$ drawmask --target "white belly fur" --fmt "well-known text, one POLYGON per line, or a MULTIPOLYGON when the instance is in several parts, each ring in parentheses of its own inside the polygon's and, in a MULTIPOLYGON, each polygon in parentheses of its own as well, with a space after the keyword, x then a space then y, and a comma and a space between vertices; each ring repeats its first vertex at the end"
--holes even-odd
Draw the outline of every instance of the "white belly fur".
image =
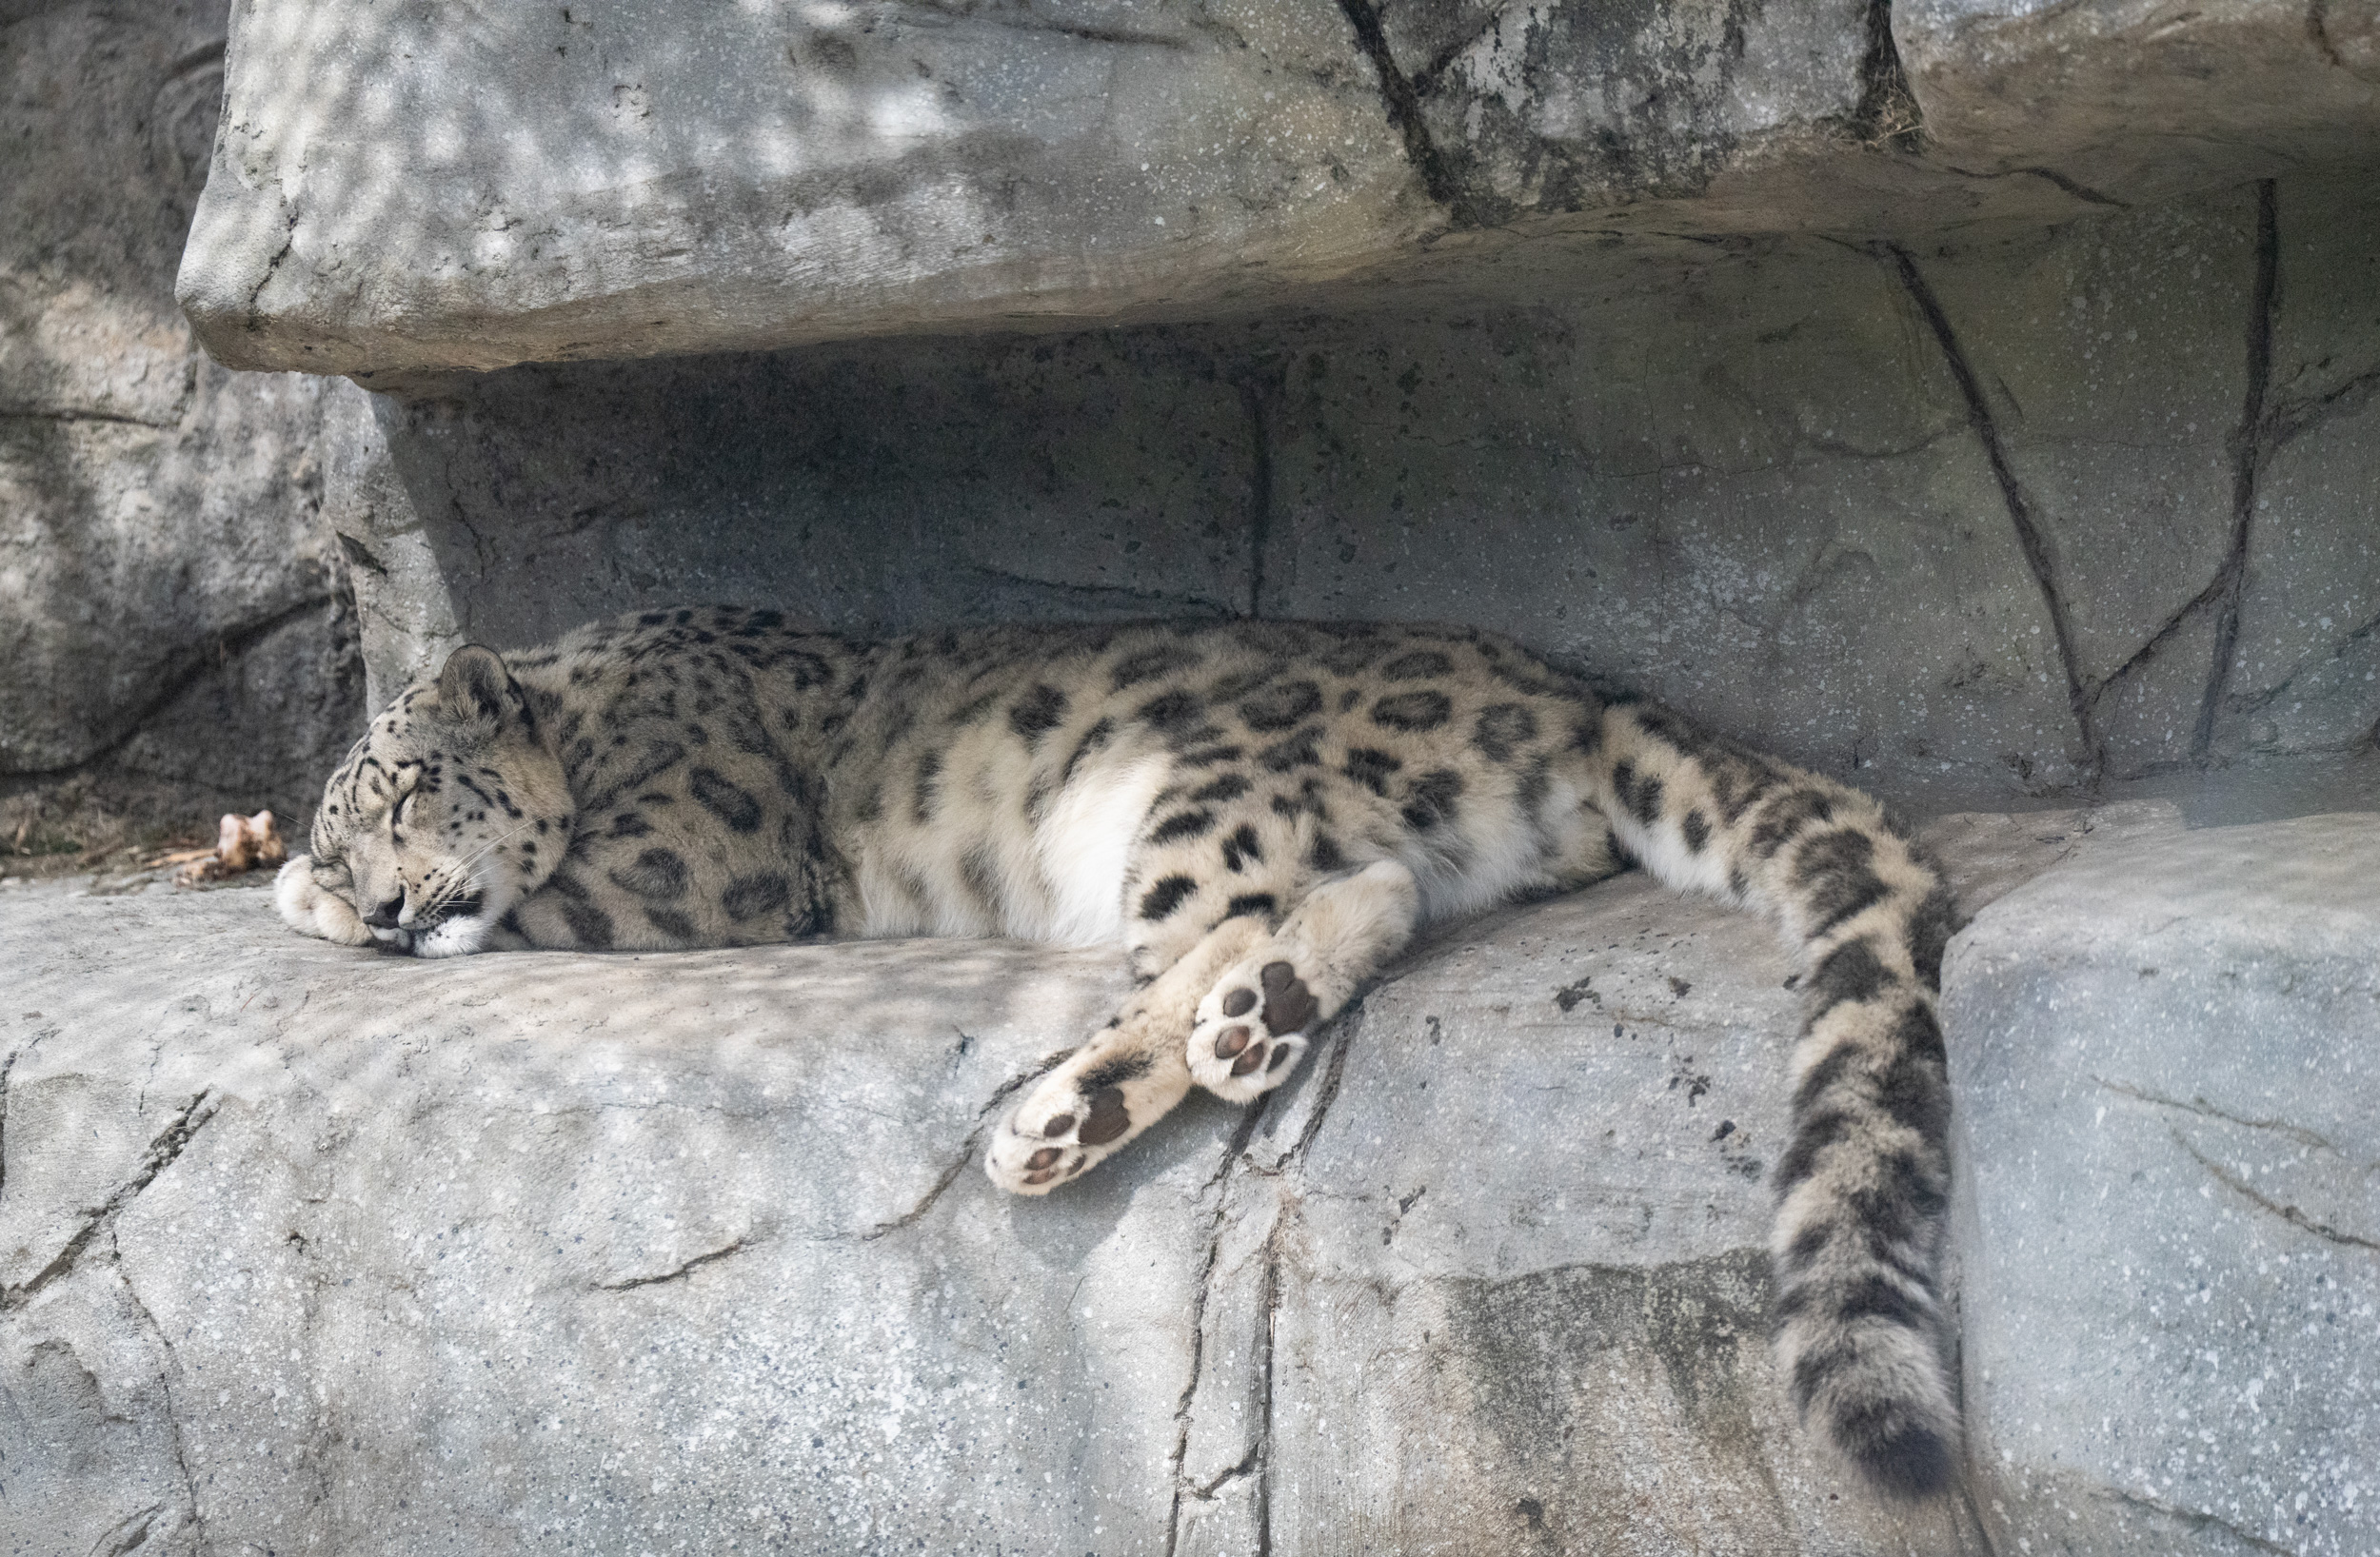
POLYGON ((1061 794, 1043 817, 1033 839, 1041 877, 1047 885, 1048 913, 1044 924, 1013 926, 1011 933, 1061 944, 1084 946, 1112 945, 1121 940, 1124 922, 1123 881, 1129 852, 1165 778, 1169 759, 1155 754, 1094 770, 1061 794))

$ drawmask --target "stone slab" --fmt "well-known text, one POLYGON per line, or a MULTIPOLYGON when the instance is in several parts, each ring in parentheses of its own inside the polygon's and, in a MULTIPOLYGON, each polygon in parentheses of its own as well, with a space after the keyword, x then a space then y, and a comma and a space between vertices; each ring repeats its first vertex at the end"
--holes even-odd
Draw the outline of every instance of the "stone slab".
POLYGON ((2321 164, 2368 162, 2380 112, 2380 12, 2366 5, 2300 5, 2291 0, 2227 0, 2178 7, 2156 0, 2085 0, 2075 5, 2029 0, 1901 0, 1892 8, 1892 31, 1929 137, 1942 160, 1982 177, 2060 179, 2105 204, 2140 204, 2191 187, 2273 175, 2321 164))
POLYGON ((1955 1253, 1965 1330, 1973 1497, 1912 1513, 1878 1508, 1815 1460, 1788 1419, 1765 1350, 1767 1172, 1783 1129, 1790 965, 1760 924, 1629 878, 1458 927, 1414 952, 1337 1025, 1299 1077, 1253 1114, 1196 1100, 1095 1178, 1045 1202, 998 1196, 974 1160, 998 1095, 1096 1021, 1124 985, 1110 958, 990 942, 902 942, 641 957, 518 954, 426 965, 321 946, 280 930, 262 893, 0 894, 11 995, 0 1020, 1 1550, 468 1552, 653 1549, 1249 1551, 1873 1553, 2358 1551, 2370 1545, 2374 1288, 2368 1054, 2380 819, 2369 815, 2187 831, 2168 801, 2092 810, 1944 818, 1927 830, 1979 918, 1954 945, 1946 997, 1962 1155, 1955 1253))
POLYGON ((275 930, 267 894, 221 892, 191 900, 140 897, 0 907, 10 965, 6 1196, 0 1207, 11 1474, 0 1550, 78 1550, 146 1519, 149 1551, 467 1552, 783 1546, 811 1550, 987 1549, 1011 1531, 1071 1549, 1159 1549, 1177 1402, 1188 1379, 1196 1199, 1227 1137, 1218 1112, 1189 1110, 1117 1173, 1048 1208, 1001 1198, 968 1160, 988 1100, 1095 1022, 1124 983, 1108 958, 918 942, 636 963, 482 958, 460 972, 343 955, 275 930))
POLYGON ((1190 0, 1119 8, 1073 3, 684 9, 643 0, 480 12, 466 28, 403 9, 271 0, 243 8, 213 195, 199 211, 179 294, 219 361, 335 373, 733 348, 1028 317, 1084 317, 1338 276, 1443 224, 1413 181, 1339 9, 1326 1, 1190 0))
POLYGON ((2001 897, 1952 945, 1943 995, 1955 1091, 1967 1409, 1975 1463, 1993 1482, 1983 1508, 2000 1551, 2046 1528, 2077 1556, 2261 1551, 2321 1557, 2372 1550, 2380 1536, 2380 1114, 2371 1078, 2380 1061, 2380 818, 2361 813, 2114 840, 2001 897))
MULTIPOLYGON (((1247 1551, 1270 1529, 1275 1549, 1505 1551, 1533 1530, 1640 1543, 1672 1527, 1730 1551, 1973 1550, 1939 1512, 1908 1526, 1831 1480, 1786 1421, 1755 1314, 1765 1300, 1763 1165, 1775 1149, 1794 1000, 1769 932, 1750 919, 1625 880, 1474 925, 1411 956, 1263 1113, 1195 1100, 1094 1178, 1042 1202, 1001 1197, 974 1158, 1001 1091, 1092 1028, 1125 986, 1114 958, 992 942, 895 942, 647 957, 523 955, 424 964, 323 946, 284 931, 261 891, 71 897, 51 887, 0 893, 10 992, 0 1032, 1 1552, 102 1549, 452 1553, 666 1549, 1247 1551)), ((2081 818, 1969 818, 1942 840, 1980 893, 2055 860, 2081 818)))
POLYGON ((1553 297, 1627 267, 1626 250, 1676 236, 1793 231, 1906 237, 1988 221, 2041 223, 2308 168, 2367 163, 2380 138, 2370 16, 2236 0, 2173 20, 2150 0, 2050 9, 1960 0, 1887 10, 1864 0, 1544 6, 1159 0, 1119 8, 1043 0, 995 5, 681 9, 641 0, 477 12, 467 27, 358 0, 262 0, 240 10, 212 175, 187 249, 178 293, 210 352, 227 365, 375 376, 558 360, 763 348, 874 334, 1240 315, 1437 286, 1478 297, 1553 297))

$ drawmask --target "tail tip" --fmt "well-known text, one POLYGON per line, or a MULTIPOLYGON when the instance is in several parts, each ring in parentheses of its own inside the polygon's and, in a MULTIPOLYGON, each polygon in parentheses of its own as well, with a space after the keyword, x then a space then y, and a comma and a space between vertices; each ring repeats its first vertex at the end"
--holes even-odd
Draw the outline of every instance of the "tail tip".
POLYGON ((1837 1447, 1876 1491, 1895 1501, 1914 1503, 1929 1500, 1951 1490, 1959 1478, 1955 1432, 1903 1407, 1887 1407, 1836 1421, 1834 1437, 1837 1447))

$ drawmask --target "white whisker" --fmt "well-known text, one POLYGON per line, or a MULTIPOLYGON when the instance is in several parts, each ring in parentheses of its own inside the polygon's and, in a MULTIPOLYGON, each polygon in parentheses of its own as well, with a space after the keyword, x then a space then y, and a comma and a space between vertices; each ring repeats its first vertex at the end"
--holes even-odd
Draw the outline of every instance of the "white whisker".
POLYGON ((529 818, 519 825, 487 840, 464 858, 441 869, 418 918, 425 919, 434 918, 455 900, 468 895, 473 884, 469 873, 476 863, 501 845, 535 825, 537 818, 529 818))

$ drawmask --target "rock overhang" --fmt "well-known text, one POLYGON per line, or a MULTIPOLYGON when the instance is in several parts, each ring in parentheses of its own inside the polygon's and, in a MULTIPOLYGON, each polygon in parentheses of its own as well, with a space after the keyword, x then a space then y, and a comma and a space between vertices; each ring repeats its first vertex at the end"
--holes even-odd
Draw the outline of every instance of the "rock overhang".
POLYGON ((466 27, 379 6, 264 0, 235 17, 223 127, 178 288, 205 345, 227 365, 377 378, 533 362, 764 349, 876 334, 1067 327, 1242 315, 1286 306, 1364 308, 1412 295, 1514 298, 1577 286, 1658 236, 1820 231, 1867 239, 1995 222, 2033 225, 2313 166, 2369 160, 2380 141, 2380 67, 2368 16, 2310 26, 2302 7, 2257 0, 2173 14, 2133 3, 2039 10, 2007 4, 1550 5, 1197 4, 817 5, 681 10, 633 0, 480 11, 466 27))

